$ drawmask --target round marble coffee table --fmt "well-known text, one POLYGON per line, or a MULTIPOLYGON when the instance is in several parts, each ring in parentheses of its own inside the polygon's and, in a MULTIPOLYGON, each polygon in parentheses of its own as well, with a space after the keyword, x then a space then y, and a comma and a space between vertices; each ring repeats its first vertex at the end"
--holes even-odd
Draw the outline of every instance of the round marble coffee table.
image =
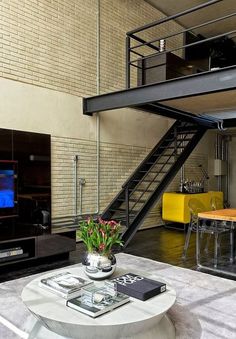
MULTIPOLYGON (((37 278, 29 283, 23 290, 22 295, 22 299, 29 310, 33 313, 43 326, 57 334, 68 338, 89 339, 169 339, 175 338, 175 330, 173 325, 166 314, 166 313, 176 301, 176 291, 167 285, 167 291, 146 301, 142 301, 132 298, 130 302, 114 310, 94 319, 66 306, 66 300, 38 286, 39 281, 43 278, 50 276, 52 271, 37 278)), ((79 265, 73 268, 67 267, 58 271, 68 271, 88 279, 85 275, 81 266, 79 265)), ((116 272, 117 276, 128 272, 119 268, 116 272)), ((37 332, 32 337, 37 337, 37 332)))

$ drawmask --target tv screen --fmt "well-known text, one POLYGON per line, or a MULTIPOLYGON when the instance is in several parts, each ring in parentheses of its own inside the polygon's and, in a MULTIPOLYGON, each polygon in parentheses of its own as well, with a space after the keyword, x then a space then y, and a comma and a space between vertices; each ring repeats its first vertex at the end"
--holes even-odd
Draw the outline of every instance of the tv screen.
POLYGON ((14 170, 10 169, 9 170, 1 169, 0 170, 0 208, 13 208, 14 206, 14 170))
POLYGON ((5 160, 0 160, 0 219, 5 218, 14 217, 18 215, 17 192, 17 161, 5 160))

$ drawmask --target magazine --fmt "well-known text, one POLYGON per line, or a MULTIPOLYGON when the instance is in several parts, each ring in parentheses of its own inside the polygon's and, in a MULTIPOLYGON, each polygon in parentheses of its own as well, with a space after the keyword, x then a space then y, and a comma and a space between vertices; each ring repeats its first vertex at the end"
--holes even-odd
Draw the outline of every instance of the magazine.
POLYGON ((39 283, 39 286, 44 288, 66 299, 73 298, 80 295, 81 293, 81 288, 92 283, 92 282, 84 279, 69 272, 62 272, 51 276, 47 278, 41 279, 39 283))
POLYGON ((83 289, 82 295, 78 297, 68 300, 66 304, 67 306, 85 314, 89 315, 91 317, 95 318, 103 314, 113 310, 116 308, 121 306, 129 302, 130 300, 128 296, 118 292, 114 295, 109 294, 105 288, 98 288, 93 284, 83 289))

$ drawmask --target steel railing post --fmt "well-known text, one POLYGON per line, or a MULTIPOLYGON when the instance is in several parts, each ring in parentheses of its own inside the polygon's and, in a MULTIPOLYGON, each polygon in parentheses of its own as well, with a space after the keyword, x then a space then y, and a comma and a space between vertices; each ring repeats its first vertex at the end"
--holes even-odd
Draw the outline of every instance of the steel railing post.
POLYGON ((129 225, 129 185, 127 185, 125 192, 125 201, 126 209, 125 207, 126 213, 126 226, 128 229, 129 225))
POLYGON ((130 69, 130 38, 127 34, 126 39, 126 87, 127 89, 130 88, 130 78, 131 74, 130 69))

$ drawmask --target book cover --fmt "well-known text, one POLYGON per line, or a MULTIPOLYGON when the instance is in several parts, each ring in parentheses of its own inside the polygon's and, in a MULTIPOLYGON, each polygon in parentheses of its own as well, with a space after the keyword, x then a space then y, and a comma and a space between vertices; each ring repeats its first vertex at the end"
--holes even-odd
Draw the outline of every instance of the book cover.
POLYGON ((78 297, 68 300, 66 304, 69 307, 87 315, 91 317, 95 318, 103 314, 113 310, 118 307, 122 306, 130 301, 128 296, 118 292, 116 295, 109 295, 102 289, 91 285, 87 288, 91 289, 88 291, 91 292, 91 297, 86 293, 78 297))
POLYGON ((117 289, 118 291, 127 295, 141 300, 144 301, 150 298, 166 291, 166 285, 165 283, 154 280, 138 275, 131 273, 127 273, 127 274, 117 277, 111 280, 117 283, 117 289))
POLYGON ((78 296, 81 292, 81 288, 88 285, 92 283, 92 282, 84 279, 69 272, 62 272, 51 276, 47 278, 41 279, 39 283, 39 286, 59 295, 66 299, 72 298, 78 296))

